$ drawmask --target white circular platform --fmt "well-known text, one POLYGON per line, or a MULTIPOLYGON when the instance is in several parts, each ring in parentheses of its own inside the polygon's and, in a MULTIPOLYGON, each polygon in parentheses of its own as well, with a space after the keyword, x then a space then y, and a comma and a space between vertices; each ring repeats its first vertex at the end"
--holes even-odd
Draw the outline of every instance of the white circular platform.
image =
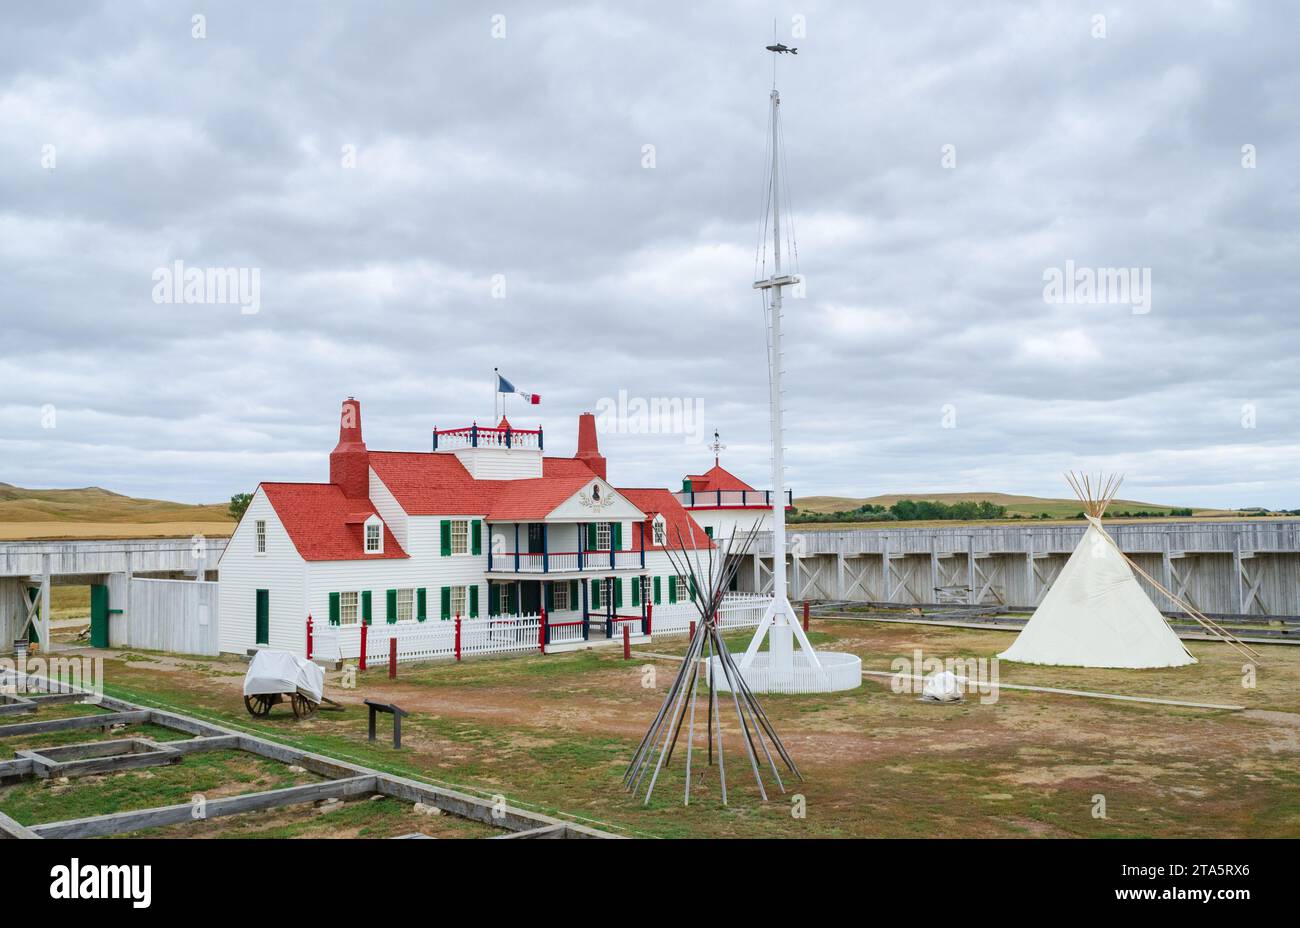
MULTIPOLYGON (((862 683, 862 666, 860 657, 851 653, 818 651, 817 656, 822 666, 820 673, 809 664, 801 650, 793 654, 793 670, 785 674, 775 673, 770 665, 771 652, 758 652, 749 667, 742 672, 746 684, 753 693, 777 693, 796 694, 834 692, 855 689, 862 683)), ((726 675, 720 667, 719 658, 715 657, 709 662, 718 690, 729 691, 726 675)), ((734 654, 733 658, 738 668, 744 655, 734 654)))

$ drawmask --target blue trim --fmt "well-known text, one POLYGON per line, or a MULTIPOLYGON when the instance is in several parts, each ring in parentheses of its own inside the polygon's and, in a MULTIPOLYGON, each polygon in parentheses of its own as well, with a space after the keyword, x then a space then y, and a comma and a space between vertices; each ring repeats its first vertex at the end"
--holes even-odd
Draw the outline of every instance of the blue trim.
POLYGON ((518 572, 520 568, 519 537, 519 523, 516 522, 514 526, 515 529, 514 560, 515 571, 518 572))
POLYGON ((549 573, 548 528, 548 524, 544 522, 542 523, 543 573, 549 573))

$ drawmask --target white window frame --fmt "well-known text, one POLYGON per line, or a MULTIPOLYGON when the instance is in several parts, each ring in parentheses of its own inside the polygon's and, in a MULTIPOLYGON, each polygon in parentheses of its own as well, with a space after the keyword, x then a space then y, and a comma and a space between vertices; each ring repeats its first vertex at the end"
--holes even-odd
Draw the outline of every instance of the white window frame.
POLYGON ((614 603, 614 578, 606 577, 602 579, 602 608, 606 608, 611 611, 615 608, 614 603))
POLYGON ((365 554, 383 554, 383 522, 378 516, 372 516, 363 523, 363 549, 365 554), (375 546, 371 545, 371 529, 376 529, 375 546))
POLYGON ((554 611, 558 612, 563 611, 569 611, 573 608, 569 602, 569 594, 570 590, 567 582, 552 583, 552 602, 554 611))
POLYGON ((459 520, 453 519, 450 523, 450 552, 452 556, 466 555, 470 553, 470 520, 466 519, 459 520))
POLYGON ((415 588, 397 588, 396 593, 396 621, 401 622, 408 622, 415 619, 415 588))
POLYGON ((607 552, 611 550, 613 534, 612 531, 612 523, 608 522, 596 523, 596 551, 607 552))
POLYGON ((465 618, 468 616, 468 586, 450 586, 450 596, 451 616, 453 619, 458 616, 465 618))
POLYGON ((676 591, 676 602, 689 601, 689 590, 686 578, 680 575, 673 575, 673 581, 677 584, 676 591))
POLYGON ((655 546, 662 547, 667 547, 666 519, 660 514, 655 516, 652 526, 652 542, 655 546))
POLYGON ((339 614, 340 626, 357 625, 360 621, 360 593, 355 591, 344 591, 339 593, 339 614), (351 619, 348 618, 350 609, 351 619))
POLYGON ((255 550, 255 554, 260 555, 265 555, 267 551, 267 540, 266 519, 257 519, 254 524, 255 550))
POLYGON ((640 600, 642 604, 652 604, 653 600, 653 581, 651 576, 643 576, 640 578, 641 588, 641 595, 640 600))

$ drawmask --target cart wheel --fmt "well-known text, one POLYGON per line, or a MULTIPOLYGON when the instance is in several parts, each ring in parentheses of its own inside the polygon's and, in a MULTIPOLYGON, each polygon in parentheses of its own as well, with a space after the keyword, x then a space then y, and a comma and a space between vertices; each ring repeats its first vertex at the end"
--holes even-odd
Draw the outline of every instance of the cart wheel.
POLYGON ((303 695, 295 692, 292 696, 292 706, 295 716, 300 719, 307 718, 313 715, 317 708, 316 704, 303 695))
POLYGON ((260 695, 244 696, 244 703, 249 713, 255 717, 266 717, 269 713, 274 703, 270 696, 260 695))

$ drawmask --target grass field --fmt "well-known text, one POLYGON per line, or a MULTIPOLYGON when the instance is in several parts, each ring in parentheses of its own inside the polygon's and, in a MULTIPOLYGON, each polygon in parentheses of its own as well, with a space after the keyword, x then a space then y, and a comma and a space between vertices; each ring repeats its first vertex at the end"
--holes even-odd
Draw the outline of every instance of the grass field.
MULTIPOLYGON (((918 493, 887 494, 864 498, 829 496, 812 496, 795 499, 794 504, 799 510, 817 513, 829 513, 847 511, 869 504, 888 507, 904 499, 932 501, 946 503, 987 501, 1006 508, 1008 515, 1036 518, 1043 516, 1056 519, 1072 518, 1082 510, 1081 502, 1072 498, 1047 498, 991 492, 969 492, 963 493, 922 492, 918 493)), ((1111 505, 1111 510, 1133 512, 1164 512, 1172 508, 1186 508, 1116 498, 1111 505)), ((1223 515, 1230 514, 1222 510, 1192 508, 1196 515, 1223 515)))
MULTIPOLYGON (((1027 836, 1300 836, 1300 649, 1270 646, 1255 689, 1243 689, 1241 661, 1219 644, 1192 642, 1199 665, 1159 671, 1103 671, 1001 664, 1000 681, 1238 705, 1245 711, 1205 710, 1003 690, 991 705, 974 696, 957 705, 939 706, 891 689, 887 678, 869 677, 859 690, 841 694, 761 697, 806 779, 790 788, 807 799, 807 818, 793 818, 788 796, 760 803, 732 724, 726 738, 731 805, 722 807, 712 770, 693 787, 693 805, 681 807, 682 755, 662 777, 651 806, 644 807, 621 790, 620 775, 678 666, 670 660, 621 660, 621 652, 600 651, 403 666, 395 683, 380 669, 364 673, 356 690, 328 690, 348 708, 299 722, 281 708, 265 720, 252 720, 241 705, 240 686, 245 665, 234 659, 185 659, 143 654, 120 655, 105 666, 109 694, 176 710, 380 769, 458 788, 633 835, 670 837, 1027 836), (395 702, 409 710, 402 752, 366 741, 365 696, 395 702), (1105 796, 1106 818, 1095 818, 1096 796, 1105 796)), ((848 621, 813 620, 816 642, 862 655, 866 668, 888 671, 897 656, 990 657, 1010 643, 1013 633, 848 621)), ((12 800, 0 792, 0 809, 49 820, 45 808, 32 797, 12 800)), ((268 824, 267 834, 288 834, 311 828, 298 819, 268 824)), ((370 813, 363 807, 349 813, 350 827, 365 828, 370 813)), ((655 652, 681 651, 684 639, 665 639, 655 643, 655 652)), ((376 826, 390 813, 375 808, 376 826)), ((251 823, 229 833, 255 833, 251 823)))
POLYGON ((226 504, 192 505, 159 500, 133 498, 95 487, 75 489, 28 489, 0 483, 0 540, 151 538, 156 537, 186 537, 197 534, 219 537, 230 535, 235 524, 228 513, 226 504))

